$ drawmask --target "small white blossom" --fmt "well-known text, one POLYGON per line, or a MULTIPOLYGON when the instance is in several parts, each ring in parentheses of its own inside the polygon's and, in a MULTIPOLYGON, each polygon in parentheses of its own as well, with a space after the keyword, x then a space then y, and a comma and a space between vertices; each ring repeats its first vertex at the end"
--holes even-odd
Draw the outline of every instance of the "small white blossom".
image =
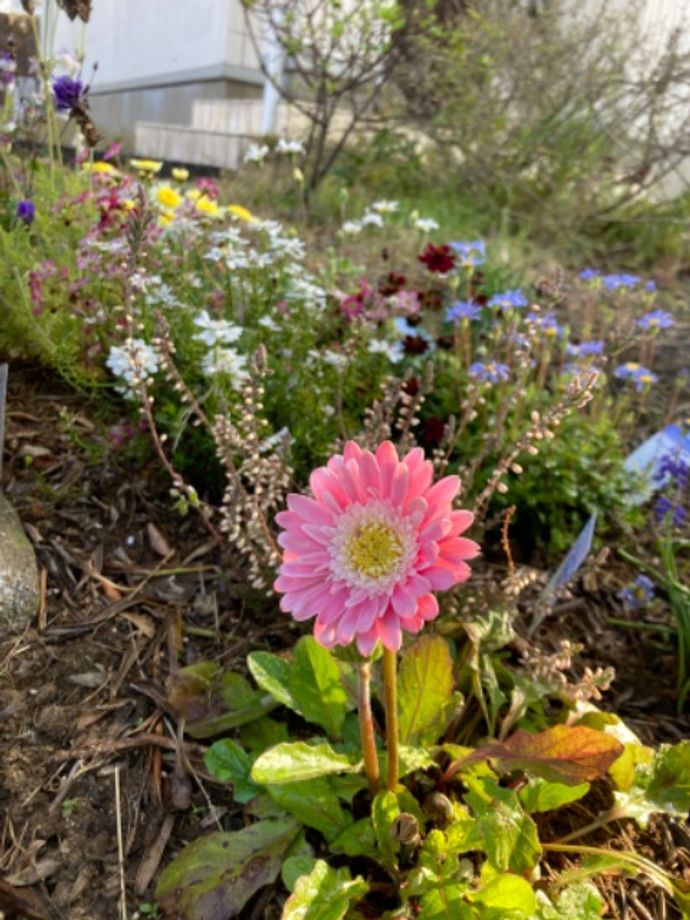
POLYGON ((392 344, 382 339, 372 339, 368 344, 368 351, 373 354, 381 354, 386 356, 391 363, 397 363, 403 358, 403 344, 399 342, 392 344))
POLYGON ((430 233, 439 229, 439 225, 437 221, 432 218, 417 218, 414 223, 415 228, 424 233, 430 233))
POLYGON ((340 352, 328 349, 322 352, 320 356, 322 361, 340 370, 344 369, 347 366, 348 360, 347 356, 340 352))
POLYGON ((261 163, 269 152, 269 147, 265 145, 259 145, 253 142, 246 150, 243 158, 244 162, 261 163))
POLYGON ((239 390, 248 379, 247 364, 247 357, 240 354, 234 349, 215 346, 207 353, 202 362, 202 370, 205 375, 211 377, 222 374, 230 377, 233 388, 239 390))
POLYGON ((230 344, 238 340, 242 333, 242 327, 238 326, 223 319, 219 320, 215 320, 210 317, 208 311, 203 310, 194 318, 194 324, 202 331, 194 336, 194 340, 201 342, 211 347, 220 344, 230 344))
POLYGON ((379 213, 368 211, 363 216, 361 219, 362 226, 375 226, 381 228, 385 225, 383 219, 379 213))
POLYGON ((347 221, 342 225, 341 230, 344 234, 351 235, 356 235, 360 233, 363 227, 362 223, 358 221, 350 220, 352 221, 347 221))
POLYGON ((278 154, 304 154, 304 146, 300 141, 294 140, 289 140, 285 138, 280 138, 278 141, 275 149, 278 154))
POLYGON ((387 200, 383 199, 375 202, 371 205, 371 210, 375 211, 381 214, 397 212, 398 206, 398 202, 394 200, 387 200))
POLYGON ((272 332, 279 332, 281 327, 279 325, 272 317, 266 315, 262 317, 258 320, 258 324, 264 328, 272 332))

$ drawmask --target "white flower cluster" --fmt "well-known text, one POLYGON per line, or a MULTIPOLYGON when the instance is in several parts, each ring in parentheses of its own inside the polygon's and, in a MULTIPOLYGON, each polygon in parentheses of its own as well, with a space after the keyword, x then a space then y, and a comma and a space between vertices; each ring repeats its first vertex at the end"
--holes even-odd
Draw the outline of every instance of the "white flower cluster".
POLYGON ((432 218, 420 218, 415 219, 414 224, 415 228, 426 234, 439 230, 439 225, 437 221, 432 218))
POLYGON ((268 145, 260 145, 252 142, 245 152, 243 160, 247 163, 261 163, 263 161, 270 151, 268 145))
POLYGON ((368 351, 373 354, 379 354, 383 355, 392 363, 398 363, 403 357, 403 347, 402 342, 390 343, 383 339, 371 339, 368 344, 368 351))
POLYGON ((231 386, 236 390, 240 390, 248 378, 247 365, 247 357, 241 354, 234 349, 216 345, 211 348, 202 360, 202 370, 205 376, 212 377, 219 375, 227 375, 230 379, 231 386))
POLYGON ((194 323, 201 331, 194 336, 195 341, 200 341, 210 347, 221 344, 226 345, 231 344, 239 339, 242 333, 242 328, 224 319, 216 320, 212 319, 207 310, 203 310, 194 318, 194 323))
POLYGON ((280 137, 275 148, 277 154, 284 154, 288 155, 295 154, 303 155, 305 151, 303 144, 299 141, 290 139, 280 137))
POLYGON ((382 199, 373 203, 370 208, 366 211, 359 220, 351 220, 345 221, 341 227, 341 233, 348 236, 354 236, 359 234, 364 228, 369 227, 384 228, 384 215, 389 215, 395 213, 399 206, 397 201, 382 199))
POLYGON ((126 385, 117 389, 129 398, 134 396, 134 387, 148 380, 159 369, 159 359, 153 348, 140 338, 128 338, 123 346, 111 346, 106 364, 113 375, 123 381, 126 385))

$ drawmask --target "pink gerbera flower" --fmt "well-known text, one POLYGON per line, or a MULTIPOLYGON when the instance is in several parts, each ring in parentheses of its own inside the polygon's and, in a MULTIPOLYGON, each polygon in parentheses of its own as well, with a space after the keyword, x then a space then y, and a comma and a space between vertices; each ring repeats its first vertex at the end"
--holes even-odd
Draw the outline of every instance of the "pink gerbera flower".
POLYGON ((400 460, 392 442, 383 442, 373 454, 348 441, 342 455, 337 455, 311 474, 310 485, 314 498, 292 493, 288 497, 288 510, 277 514, 276 521, 284 530, 277 539, 285 551, 275 588, 282 593, 281 609, 300 621, 316 617, 314 635, 324 646, 347 645, 355 639, 362 655, 370 655, 379 639, 388 650, 398 650, 401 644, 403 629, 413 633, 438 615, 438 603, 432 591, 444 590, 467 580, 472 573, 465 560, 473 558, 481 551, 475 542, 459 536, 472 524, 473 516, 470 511, 452 509, 452 501, 461 483, 457 476, 449 476, 432 485, 433 466, 417 447, 400 460))

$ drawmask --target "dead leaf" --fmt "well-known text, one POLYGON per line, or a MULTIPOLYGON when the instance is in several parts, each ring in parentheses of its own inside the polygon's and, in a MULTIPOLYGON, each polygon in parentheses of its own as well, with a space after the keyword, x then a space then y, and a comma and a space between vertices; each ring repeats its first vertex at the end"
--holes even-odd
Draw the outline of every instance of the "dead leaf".
POLYGON ((166 539, 157 527, 151 521, 147 525, 147 533, 152 549, 159 555, 164 558, 168 556, 172 555, 172 551, 166 539))
POLYGON ((50 857, 46 857, 19 871, 10 875, 5 876, 5 881, 11 885, 17 887, 23 887, 32 885, 51 876, 59 869, 61 865, 60 861, 50 857))

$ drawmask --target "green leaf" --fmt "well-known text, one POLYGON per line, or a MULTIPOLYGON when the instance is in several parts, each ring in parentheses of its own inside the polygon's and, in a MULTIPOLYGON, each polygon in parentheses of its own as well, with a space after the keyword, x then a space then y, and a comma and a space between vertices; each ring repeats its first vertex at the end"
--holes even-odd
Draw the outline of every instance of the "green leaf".
POLYGON ((293 893, 283 907, 282 920, 343 920, 350 906, 365 895, 368 889, 367 883, 360 877, 352 880, 348 868, 333 869, 324 860, 318 860, 309 875, 304 875, 296 881, 293 893))
POLYGON ((285 886, 289 891, 293 891, 296 883, 301 876, 310 874, 314 867, 317 861, 316 857, 306 854, 300 854, 302 855, 290 856, 285 859, 281 868, 281 878, 285 886))
POLYGON ((347 694, 342 682, 340 670, 336 661, 332 654, 311 636, 304 636, 298 642, 295 648, 294 660, 289 679, 289 687, 292 697, 306 720, 319 725, 333 738, 340 738, 347 710, 347 694))
POLYGON ((371 818, 362 818, 352 824, 330 842, 329 847, 331 852, 337 854, 341 853, 350 857, 365 855, 376 859, 378 855, 375 835, 371 818))
POLYGON ((371 816, 376 840, 384 863, 395 863, 395 855, 399 849, 399 843, 393 838, 391 833, 394 821, 399 815, 401 810, 395 793, 388 791, 381 791, 373 799, 371 816))
POLYGON ((531 778, 528 784, 520 789, 518 795, 520 801, 526 812, 530 813, 551 811, 578 800, 587 794, 590 788, 588 783, 579 784, 574 786, 550 782, 540 778, 531 778))
POLYGON ((256 783, 269 784, 293 783, 330 774, 356 772, 361 769, 361 762, 353 764, 347 755, 336 753, 328 743, 312 744, 305 742, 284 742, 271 748, 258 757, 252 768, 251 777, 256 783))
POLYGON ((537 907, 536 895, 530 884, 524 879, 510 873, 506 873, 495 877, 475 892, 468 894, 468 899, 482 906, 481 917, 494 920, 526 920, 533 915, 537 907))
POLYGON ((603 913, 604 903, 597 889, 591 884, 583 883, 566 887, 560 894, 557 901, 557 907, 559 920, 599 920, 603 913))
POLYGON ((302 714, 290 690, 291 663, 276 655, 265 651, 256 651, 249 654, 247 658, 247 663, 249 670, 257 684, 277 701, 301 715, 302 714))
POLYGON ((232 672, 224 672, 216 662, 198 662, 181 670, 174 676, 168 697, 170 704, 180 719, 184 719, 186 732, 194 738, 208 738, 249 722, 259 719, 277 706, 273 698, 251 687, 244 677, 232 672))
POLYGON ((650 766, 654 761, 655 754, 653 749, 637 742, 631 742, 624 745, 624 751, 620 758, 609 768, 609 772, 619 790, 625 792, 634 785, 638 776, 638 766, 650 766))
POLYGON ((230 833, 220 832, 199 838, 187 846, 161 873, 156 890, 156 900, 164 912, 184 920, 227 920, 238 915, 251 896, 262 887, 273 883, 278 875, 284 853, 299 831, 299 826, 291 819, 260 821, 240 831, 230 833))
POLYGON ((331 784, 329 777, 320 777, 315 779, 294 783, 268 786, 267 790, 272 799, 282 808, 299 820, 302 824, 320 831, 329 841, 340 834, 353 823, 352 815, 343 809, 336 793, 331 784))
POLYGON ((651 780, 646 791, 648 799, 654 804, 659 806, 658 810, 685 816, 690 810, 690 740, 684 740, 674 745, 661 745, 653 764, 651 780))
POLYGON ((445 727, 446 721, 445 711, 453 690, 453 665, 448 644, 440 635, 427 634, 419 639, 403 653, 399 670, 398 687, 400 744, 410 745, 436 741, 445 727))
POLYGON ((443 884, 435 885, 423 894, 420 900, 421 912, 417 915, 420 920, 466 920, 476 920, 477 914, 464 900, 466 885, 450 882, 443 884))
MULTIPOLYGON (((399 775, 403 777, 417 770, 424 770, 435 765, 435 762, 428 749, 420 747, 410 747, 402 744, 399 749, 399 775)), ((381 757, 381 765, 384 776, 387 766, 387 757, 382 752, 381 757)))
POLYGON ((240 727, 239 734, 240 742, 245 749, 257 755, 275 745, 288 740, 289 736, 288 727, 284 722, 280 722, 268 717, 264 717, 240 727))
POLYGON ((538 861, 541 851, 536 826, 530 817, 522 810, 516 792, 502 787, 492 778, 473 778, 466 779, 471 791, 465 797, 477 820, 478 829, 483 838, 484 849, 491 866, 498 871, 508 870, 519 873, 532 869, 538 861))
POLYGON ((253 761, 238 743, 230 739, 221 739, 213 744, 208 750, 204 757, 205 766, 209 773, 221 782, 234 784, 233 795, 236 802, 245 804, 258 795, 262 790, 249 778, 253 761))

